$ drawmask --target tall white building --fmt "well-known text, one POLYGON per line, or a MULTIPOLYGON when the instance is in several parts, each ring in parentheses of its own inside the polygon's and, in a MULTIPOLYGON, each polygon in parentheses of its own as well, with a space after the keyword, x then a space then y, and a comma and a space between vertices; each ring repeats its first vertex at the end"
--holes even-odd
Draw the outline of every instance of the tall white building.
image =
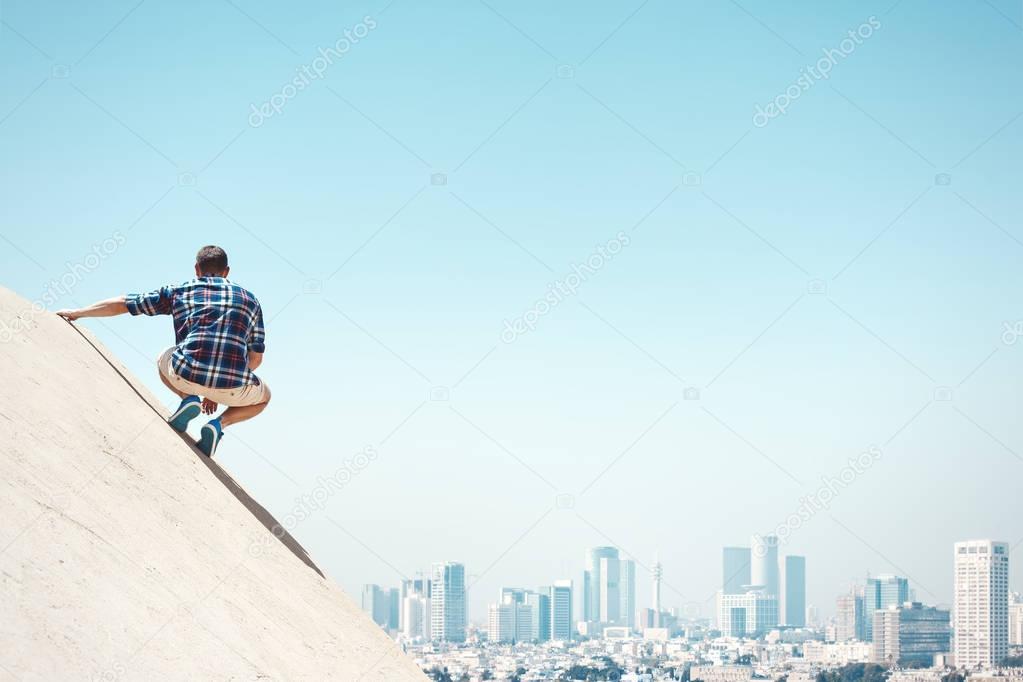
POLYGON ((518 605, 514 603, 489 604, 488 617, 488 637, 491 642, 500 643, 515 643, 516 631, 516 610, 518 605))
POLYGON ((1009 549, 1007 543, 988 540, 973 540, 954 543, 954 655, 956 666, 969 668, 997 666, 1008 654, 1009 627, 1008 602, 1009 549))
POLYGON ((505 643, 530 642, 537 640, 537 636, 534 631, 536 606, 526 601, 527 595, 536 593, 525 593, 522 601, 518 601, 515 594, 510 594, 502 591, 502 602, 495 604, 490 604, 488 612, 488 636, 491 642, 505 643))
POLYGON ((587 561, 583 576, 583 622, 634 627, 636 615, 636 565, 632 559, 620 559, 618 549, 611 547, 599 547, 588 550, 587 561))
POLYGON ((572 606, 573 602, 573 585, 571 580, 556 581, 550 590, 550 631, 551 639, 557 641, 568 641, 572 640, 573 622, 572 606))
POLYGON ((761 589, 768 594, 777 597, 781 594, 780 589, 778 543, 778 537, 773 535, 763 536, 757 534, 752 537, 751 544, 751 584, 756 588, 761 589))
POLYGON ((618 572, 619 576, 618 588, 619 598, 618 619, 615 624, 634 628, 637 610, 636 599, 636 565, 634 560, 619 560, 618 572))
MULTIPOLYGON (((597 622, 602 620, 602 605, 606 603, 605 591, 607 582, 603 573, 603 561, 608 560, 613 560, 616 566, 619 556, 618 550, 613 547, 594 547, 587 552, 582 589, 582 620, 589 622, 597 622)), ((617 575, 614 581, 615 588, 617 591, 617 575)))
POLYGON ((848 594, 839 596, 836 601, 835 642, 858 641, 866 641, 865 610, 865 600, 862 587, 854 587, 848 594))
POLYGON ((618 623, 621 604, 621 598, 619 587, 621 561, 616 556, 612 558, 604 557, 600 559, 599 570, 599 602, 598 621, 607 624, 614 624, 618 623))
POLYGON ((404 637, 408 639, 430 640, 430 580, 418 572, 415 578, 402 581, 400 591, 400 615, 399 628, 404 637))
POLYGON ((430 640, 430 599, 421 594, 411 594, 402 599, 402 610, 401 631, 404 637, 411 640, 430 640))
POLYGON ((465 569, 463 564, 454 562, 443 562, 433 564, 431 582, 431 639, 437 641, 464 642, 466 637, 465 569))

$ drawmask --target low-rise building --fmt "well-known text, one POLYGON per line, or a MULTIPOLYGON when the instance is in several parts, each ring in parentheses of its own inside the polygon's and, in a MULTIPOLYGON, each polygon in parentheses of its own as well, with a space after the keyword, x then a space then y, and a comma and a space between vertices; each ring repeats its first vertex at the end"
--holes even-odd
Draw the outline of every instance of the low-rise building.
POLYGON ((828 666, 838 666, 860 662, 870 662, 872 655, 872 644, 868 642, 852 641, 829 643, 813 641, 809 641, 803 644, 803 654, 807 662, 815 663, 828 666))
POLYGON ((924 606, 918 602, 907 603, 875 611, 873 617, 872 638, 872 661, 889 667, 913 665, 933 665, 936 656, 949 653, 951 644, 950 611, 924 606))
POLYGON ((729 665, 701 665, 690 668, 690 681, 695 682, 747 682, 752 679, 753 671, 752 666, 729 665))
POLYGON ((778 620, 778 597, 761 590, 753 590, 740 594, 718 593, 718 625, 723 637, 756 637, 764 635, 777 626, 778 620))

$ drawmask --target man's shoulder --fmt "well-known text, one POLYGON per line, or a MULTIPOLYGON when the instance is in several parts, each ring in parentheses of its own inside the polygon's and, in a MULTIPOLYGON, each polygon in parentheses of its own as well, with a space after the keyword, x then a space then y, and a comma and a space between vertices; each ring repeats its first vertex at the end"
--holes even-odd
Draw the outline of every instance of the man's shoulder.
POLYGON ((224 280, 234 296, 246 301, 250 302, 256 306, 260 306, 258 299, 252 291, 239 284, 229 280, 224 280))

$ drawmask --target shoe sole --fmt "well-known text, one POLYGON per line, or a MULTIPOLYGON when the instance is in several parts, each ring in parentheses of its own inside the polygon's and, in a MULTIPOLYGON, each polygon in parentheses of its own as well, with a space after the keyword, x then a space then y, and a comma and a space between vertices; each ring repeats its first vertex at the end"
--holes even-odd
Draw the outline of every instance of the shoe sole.
POLYGON ((198 446, 201 452, 211 459, 214 454, 220 438, 215 428, 208 425, 204 425, 201 431, 198 446))
POLYGON ((168 422, 173 429, 181 433, 185 432, 191 420, 195 418, 199 415, 201 410, 199 402, 194 402, 181 408, 169 418, 168 422))

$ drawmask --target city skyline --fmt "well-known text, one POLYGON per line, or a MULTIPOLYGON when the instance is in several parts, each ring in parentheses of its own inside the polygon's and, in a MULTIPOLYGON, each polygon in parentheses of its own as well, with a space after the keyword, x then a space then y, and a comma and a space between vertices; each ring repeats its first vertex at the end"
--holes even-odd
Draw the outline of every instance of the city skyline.
MULTIPOLYGON (((585 551, 609 549, 637 564, 635 581, 637 612, 651 605, 654 597, 652 585, 656 565, 660 564, 662 605, 665 611, 675 608, 715 621, 716 617, 716 597, 722 586, 725 568, 721 559, 730 550, 744 551, 750 558, 747 563, 738 563, 750 577, 755 559, 749 546, 717 546, 718 560, 699 566, 716 574, 710 592, 702 594, 702 599, 693 600, 682 597, 686 594, 681 581, 668 582, 672 573, 678 574, 678 566, 673 567, 658 559, 644 560, 629 554, 621 548, 596 546, 585 551)), ((493 601, 490 595, 509 584, 540 585, 550 584, 558 576, 573 580, 575 596, 572 608, 580 620, 585 612, 584 588, 585 568, 571 568, 571 561, 561 561, 557 565, 570 567, 563 571, 545 571, 542 565, 532 564, 534 579, 509 580, 494 569, 483 587, 471 565, 461 560, 453 560, 466 567, 466 599, 469 622, 484 625, 488 619, 488 606, 493 601)), ((836 598, 859 586, 862 595, 864 582, 894 577, 897 569, 882 559, 872 562, 863 559, 863 570, 841 574, 838 580, 826 585, 822 580, 806 580, 804 593, 805 609, 814 608, 821 618, 829 619, 837 615, 836 598), (811 586, 817 598, 811 599, 811 586)), ((950 608, 953 603, 954 586, 952 566, 933 567, 948 575, 948 583, 923 586, 916 583, 911 575, 896 576, 910 583, 906 599, 923 601, 929 604, 950 608)), ((779 554, 779 618, 784 619, 784 594, 785 562, 790 557, 807 560, 803 555, 779 554)), ((1010 563, 1012 578, 1009 585, 1018 584, 1023 591, 1023 572, 1016 563, 1010 563)), ((415 575, 429 575, 428 562, 427 568, 411 572, 415 575)), ((374 582, 361 583, 353 593, 358 595, 363 587, 374 582)), ((754 544, 757 538, 769 537, 756 534, 747 544, 754 544)), ((661 551, 654 551, 654 557, 661 556, 661 551)), ((687 594, 698 594, 691 587, 687 594)), ((786 545, 779 545, 781 551, 786 545)))
MULTIPOLYGON (((727 587, 736 567, 730 563, 730 556, 750 556, 750 562, 739 567, 738 574, 745 568, 752 575, 751 567, 757 552, 749 547, 724 546, 720 548, 722 558, 719 586, 714 598, 719 601, 722 595, 740 596, 750 590, 767 592, 774 600, 766 627, 802 627, 810 625, 810 611, 820 618, 835 623, 839 629, 839 641, 852 638, 868 641, 872 639, 873 613, 917 601, 917 594, 908 577, 885 573, 867 573, 856 582, 856 578, 850 578, 850 587, 844 591, 841 584, 835 584, 833 598, 820 604, 808 602, 805 594, 807 579, 806 556, 767 554, 766 558, 773 556, 779 567, 777 593, 771 593, 754 583, 745 583, 745 590, 729 593, 727 587), (843 608, 850 610, 843 616, 843 608)), ((457 561, 434 562, 430 571, 417 573, 417 578, 403 580, 400 589, 369 583, 362 585, 363 609, 377 613, 372 607, 367 607, 366 592, 405 596, 407 586, 424 595, 429 595, 429 584, 439 568, 457 567, 459 578, 465 586, 460 597, 466 625, 487 628, 492 619, 491 607, 496 604, 525 602, 525 595, 565 586, 571 598, 572 628, 587 621, 587 605, 591 598, 600 608, 600 594, 587 595, 586 586, 595 567, 607 567, 608 561, 636 564, 634 560, 625 558, 617 547, 600 546, 587 549, 579 572, 581 579, 551 577, 537 587, 511 587, 525 582, 503 580, 496 600, 485 596, 486 604, 482 616, 475 616, 468 607, 470 592, 464 576, 471 576, 464 563, 457 561)), ((622 610, 611 611, 611 620, 588 619, 606 625, 625 625, 638 629, 649 626, 641 622, 642 612, 652 609, 658 597, 656 588, 663 580, 664 567, 656 555, 648 574, 651 586, 648 603, 636 598, 632 600, 631 622, 622 620, 622 610)), ((685 604, 665 603, 664 596, 659 596, 663 613, 674 612, 686 620, 706 620, 716 627, 721 625, 720 600, 712 612, 694 611, 685 604)), ((952 609, 952 602, 922 600, 930 607, 952 609)), ((1019 591, 1013 591, 1006 567, 1003 588, 1007 597, 1019 591)), ((751 544, 755 546, 758 539, 771 543, 770 536, 755 535, 751 544)), ((384 615, 382 619, 398 627, 394 616, 384 615)), ((1023 614, 1016 624, 1023 640, 1023 614)), ((771 573, 770 568, 761 563, 758 571, 771 573)), ((604 600, 603 617, 607 617, 608 600, 604 600)), ((1004 543, 995 543, 1005 553, 1008 546, 1004 543)), ((398 614, 393 604, 387 614, 398 614)), ((1009 608, 1006 604, 1005 615, 1009 619, 1009 608)), ((381 624, 381 619, 374 615, 374 620, 381 624)), ((957 548, 963 541, 954 543, 957 548)))
MULTIPOLYGON (((487 670, 493 665, 509 674, 526 662, 537 671, 584 667, 599 657, 608 664, 650 667, 653 660, 664 676, 653 679, 675 680, 679 666, 685 667, 692 679, 728 682, 783 678, 811 682, 838 668, 842 677, 866 672, 864 666, 873 663, 899 682, 947 682, 952 672, 988 679, 995 668, 1013 675, 1023 658, 1023 594, 1009 589, 1009 545, 993 540, 967 540, 953 543, 954 609, 920 602, 906 577, 891 574, 869 575, 838 598, 838 615, 828 623, 817 623, 815 606, 805 607, 806 556, 777 554, 777 538, 755 534, 748 547, 722 546, 717 624, 686 618, 684 613, 660 611, 660 584, 664 567, 655 555, 652 572, 653 603, 629 627, 611 607, 623 560, 618 547, 594 546, 584 552, 582 606, 589 611, 571 632, 562 629, 571 619, 572 581, 557 581, 558 587, 503 587, 488 609, 488 622, 473 627, 467 658, 460 640, 448 644, 439 638, 398 638, 424 667, 487 670), (736 575, 743 576, 753 559, 752 580, 737 586, 736 575), (559 590, 564 598, 563 607, 553 605, 559 590), (592 622, 595 607, 605 622, 592 622)), ((366 595, 381 591, 375 585, 366 586, 366 595)), ((375 609, 371 600, 362 607, 371 614, 375 609)), ((383 626, 397 636, 393 623, 383 626)))
MULTIPOLYGON (((524 660, 539 668, 565 667, 594 660, 595 652, 604 651, 616 662, 657 660, 658 669, 668 668, 668 676, 655 679, 677 679, 670 671, 680 665, 692 666, 689 674, 713 682, 747 682, 756 675, 769 680, 783 672, 801 682, 812 682, 828 669, 857 670, 856 665, 875 664, 909 682, 946 682, 949 669, 983 675, 1002 665, 1017 666, 1023 646, 1023 594, 1010 590, 1008 544, 999 541, 974 539, 954 542, 952 555, 956 600, 954 609, 917 601, 909 578, 893 574, 868 575, 839 598, 836 618, 819 623, 815 607, 806 607, 803 591, 807 574, 807 558, 797 555, 777 555, 777 537, 754 534, 749 547, 723 546, 717 623, 689 617, 678 609, 660 611, 661 561, 655 555, 651 571, 652 603, 630 624, 614 608, 623 567, 632 563, 613 546, 587 548, 582 558, 584 593, 578 596, 587 614, 570 626, 573 582, 567 579, 534 589, 505 586, 489 606, 487 622, 471 626, 468 638, 447 638, 443 635, 408 637, 406 625, 397 628, 375 601, 379 586, 366 585, 363 608, 423 664, 430 660, 459 669, 468 664, 483 669, 495 664, 511 672, 524 660), (734 577, 745 572, 735 561, 748 557, 757 564, 750 569, 753 580, 736 588, 734 577), (602 622, 592 620, 597 607, 602 622), (463 658, 464 643, 472 655, 463 658)), ((464 573, 464 566, 448 562, 434 566, 455 567, 464 573)))

